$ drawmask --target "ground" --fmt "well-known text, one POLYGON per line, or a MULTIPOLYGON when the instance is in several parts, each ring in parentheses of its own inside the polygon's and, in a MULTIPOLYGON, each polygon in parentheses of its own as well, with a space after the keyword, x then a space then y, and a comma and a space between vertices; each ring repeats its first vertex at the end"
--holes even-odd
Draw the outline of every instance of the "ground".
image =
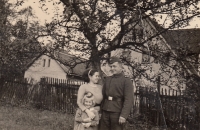
POLYGON ((21 107, 15 107, 7 105, 6 106, 4 105, 5 106, 0 106, 0 130, 72 130, 73 124, 73 115, 60 112, 53 112, 45 110, 40 110, 31 108, 21 107))
MULTIPOLYGON (((3 104, 5 105, 0 104, 0 130, 73 130, 73 123, 74 115, 61 112, 56 112, 45 110, 41 110, 34 108, 30 107, 23 106, 25 107, 19 107, 8 105, 3 104)), ((126 130, 150 130, 143 126, 146 124, 143 122, 141 122, 136 119, 132 125, 128 124, 126 126, 126 130)))

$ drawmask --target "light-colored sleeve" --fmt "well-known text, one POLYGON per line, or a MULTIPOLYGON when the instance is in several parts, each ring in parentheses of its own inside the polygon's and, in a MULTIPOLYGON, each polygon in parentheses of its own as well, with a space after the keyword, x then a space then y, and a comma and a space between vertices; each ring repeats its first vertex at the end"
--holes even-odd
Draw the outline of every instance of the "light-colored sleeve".
POLYGON ((83 85, 81 85, 78 90, 77 100, 77 104, 79 108, 83 111, 87 108, 83 105, 82 100, 86 91, 85 86, 83 85))
POLYGON ((82 113, 80 109, 77 109, 75 117, 75 121, 79 123, 82 123, 83 121, 81 115, 82 113))

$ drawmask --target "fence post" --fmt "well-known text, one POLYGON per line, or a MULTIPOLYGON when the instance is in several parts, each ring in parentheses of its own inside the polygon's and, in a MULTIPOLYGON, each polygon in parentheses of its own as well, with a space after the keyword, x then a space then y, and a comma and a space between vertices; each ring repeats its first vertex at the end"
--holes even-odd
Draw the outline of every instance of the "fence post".
POLYGON ((157 79, 157 85, 158 93, 160 96, 160 76, 158 76, 157 79))
MULTIPOLYGON (((159 127, 163 129, 164 130, 168 129, 167 128, 166 121, 164 113, 162 104, 163 102, 161 99, 160 84, 160 76, 158 76, 157 79, 157 89, 158 91, 156 95, 157 107, 158 111, 157 109, 157 117, 158 121, 157 122, 159 127)), ((162 90, 162 98, 163 96, 163 88, 162 90)))
POLYGON ((2 89, 4 82, 4 77, 1 77, 0 80, 0 86, 2 89))

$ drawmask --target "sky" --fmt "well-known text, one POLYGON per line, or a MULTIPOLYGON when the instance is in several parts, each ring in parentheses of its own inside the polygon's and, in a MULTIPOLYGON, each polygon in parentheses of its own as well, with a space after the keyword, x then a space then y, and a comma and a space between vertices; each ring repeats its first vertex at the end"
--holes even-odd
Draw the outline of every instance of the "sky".
MULTIPOLYGON (((46 6, 40 7, 42 6, 38 1, 34 0, 26 0, 22 7, 22 8, 24 7, 31 6, 33 9, 34 14, 39 18, 36 20, 39 20, 40 24, 43 25, 46 23, 44 22, 49 22, 53 20, 53 16, 57 14, 61 14, 63 11, 62 3, 59 5, 61 6, 54 6, 57 4, 53 5, 53 4, 54 3, 49 0, 46 0, 45 5, 46 6), (47 11, 44 11, 45 10, 47 11)), ((196 17, 194 18, 193 18, 189 24, 191 25, 188 26, 184 28, 200 28, 200 17, 196 17)), ((168 16, 164 14, 161 14, 163 18, 162 17, 162 21, 160 18, 159 20, 160 16, 158 16, 158 22, 159 24, 163 24, 163 20, 168 16)), ((56 2, 60 2, 59 0, 53 0, 56 4, 56 2)), ((200 7, 200 2, 198 6, 200 7)), ((169 21, 168 23, 170 23, 169 21)))
MULTIPOLYGON (((39 0, 25 0, 25 1, 21 7, 18 9, 21 9, 26 7, 31 6, 33 10, 33 14, 37 17, 34 20, 38 21, 41 25, 45 25, 45 23, 48 23, 52 21, 54 16, 58 16, 55 14, 62 14, 64 9, 62 5, 62 1, 59 5, 55 4, 61 1, 59 0, 46 0, 44 5, 43 6, 40 2, 39 4, 39 0)), ((185 28, 185 29, 190 28, 200 28, 200 17, 196 17, 189 23, 190 25, 186 27, 185 28)), ((45 45, 50 44, 54 42, 56 42, 49 37, 42 37, 37 40, 45 45)), ((116 29, 116 25, 113 29, 110 25, 108 25, 108 29, 106 26, 106 34, 109 38, 109 32, 116 29)), ((159 16, 158 15, 157 20, 159 24, 163 24, 163 20, 165 19, 167 15, 163 15, 162 13, 162 19, 158 19, 161 17, 159 16)), ((14 3, 14 1, 16 2, 18 0, 12 0, 14 3)), ((199 2, 199 6, 200 8, 200 4, 199 2)), ((59 15, 58 18, 60 18, 59 15)), ((170 23, 169 21, 168 23, 170 23)), ((112 39, 111 37, 110 39, 112 39)), ((117 31, 116 32, 117 34, 117 31)), ((113 36, 114 38, 114 35, 113 36)))
MULTIPOLYGON (((49 0, 46 0, 45 4, 43 7, 39 2, 39 0, 26 0, 23 4, 19 9, 20 9, 30 6, 33 8, 33 12, 34 14, 37 18, 38 19, 35 19, 39 21, 41 25, 43 25, 47 22, 51 22, 53 20, 53 16, 60 13, 60 15, 63 11, 64 10, 62 6, 56 6, 52 5, 55 4, 49 0)), ((60 1, 58 0, 53 0, 55 3, 60 1)), ((12 0, 15 1, 17 0, 12 0)))

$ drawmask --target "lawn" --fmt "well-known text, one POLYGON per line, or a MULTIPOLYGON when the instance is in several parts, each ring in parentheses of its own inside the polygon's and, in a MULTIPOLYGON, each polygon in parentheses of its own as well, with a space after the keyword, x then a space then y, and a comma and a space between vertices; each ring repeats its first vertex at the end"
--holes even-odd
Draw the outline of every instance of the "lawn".
MULTIPOLYGON (((41 110, 35 109, 31 107, 16 107, 9 105, 4 105, 0 104, 0 130, 73 130, 73 123, 74 115, 61 112, 56 112, 45 110, 41 110)), ((126 130, 147 130, 147 128, 145 128, 143 123, 136 119, 136 120, 132 127, 128 127, 131 125, 127 124, 126 126, 126 130), (138 125, 138 121, 140 122, 138 125), (137 125, 135 124, 137 121, 137 125)))
POLYGON ((71 114, 63 113, 59 112, 55 112, 44 110, 40 110, 32 108, 22 107, 15 107, 8 105, 1 106, 0 104, 0 130, 73 130, 73 115, 71 114))

